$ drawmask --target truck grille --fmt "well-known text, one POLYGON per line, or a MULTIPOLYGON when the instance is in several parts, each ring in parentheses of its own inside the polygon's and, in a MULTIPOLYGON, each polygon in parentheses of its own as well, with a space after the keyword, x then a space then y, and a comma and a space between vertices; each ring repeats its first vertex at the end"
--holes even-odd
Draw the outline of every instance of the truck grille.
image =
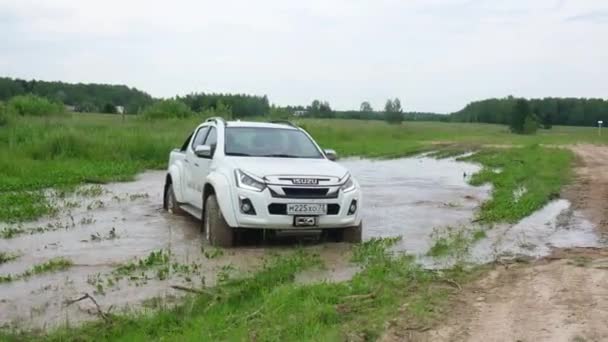
MULTIPOLYGON (((287 205, 283 203, 273 203, 268 206, 268 208, 269 214, 274 215, 286 215, 287 210, 287 205)), ((339 213, 340 209, 340 205, 339 204, 331 203, 333 204, 328 204, 327 211, 327 215, 336 215, 339 213)))
POLYGON ((271 189, 271 196, 278 198, 308 198, 312 199, 317 198, 337 198, 338 192, 329 193, 329 188, 318 187, 318 188, 292 187, 282 187, 284 195, 280 194, 276 192, 271 189))

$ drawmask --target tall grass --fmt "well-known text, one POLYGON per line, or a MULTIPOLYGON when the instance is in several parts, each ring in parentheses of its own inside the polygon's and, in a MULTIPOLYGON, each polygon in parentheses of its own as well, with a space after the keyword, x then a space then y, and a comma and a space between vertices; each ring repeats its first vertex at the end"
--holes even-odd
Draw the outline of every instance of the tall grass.
MULTIPOLYGON (((32 218, 49 212, 43 201, 23 211, 23 204, 10 205, 10 203, 24 203, 30 198, 38 198, 38 195, 12 193, 11 196, 23 196, 21 201, 9 200, 7 191, 14 192, 33 191, 51 187, 88 182, 104 182, 129 179, 139 171, 165 168, 171 148, 179 147, 194 128, 203 121, 203 117, 196 116, 185 119, 143 120, 127 115, 125 122, 119 115, 85 114, 74 113, 55 117, 16 116, 9 126, 0 126, 0 203, 8 203, 8 207, 0 207, 0 221, 32 218)), ((412 122, 399 125, 390 125, 379 121, 337 120, 301 120, 297 122, 309 131, 322 147, 336 149, 341 156, 387 157, 408 155, 437 148, 436 142, 451 142, 461 144, 518 144, 545 143, 553 144, 583 142, 607 143, 608 136, 598 137, 596 131, 591 128, 559 127, 531 136, 512 135, 505 126, 482 124, 412 122)))
POLYGON ((192 111, 184 102, 174 99, 167 99, 158 101, 144 110, 142 114, 143 118, 150 119, 164 119, 187 118, 195 116, 195 112, 192 111))
POLYGON ((45 98, 29 94, 27 95, 15 96, 8 101, 7 108, 8 113, 21 116, 47 116, 60 115, 65 113, 64 104, 52 102, 45 98))

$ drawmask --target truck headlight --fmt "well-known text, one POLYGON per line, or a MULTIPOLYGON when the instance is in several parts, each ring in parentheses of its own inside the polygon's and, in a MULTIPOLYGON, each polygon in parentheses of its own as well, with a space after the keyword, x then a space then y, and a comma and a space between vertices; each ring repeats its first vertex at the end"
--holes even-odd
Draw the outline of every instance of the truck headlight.
POLYGON ((265 184, 262 180, 239 169, 235 170, 236 183, 239 188, 261 192, 265 188, 265 184))
POLYGON ((355 190, 355 183, 351 176, 349 175, 348 175, 345 177, 346 179, 342 185, 341 188, 344 193, 349 192, 355 190))

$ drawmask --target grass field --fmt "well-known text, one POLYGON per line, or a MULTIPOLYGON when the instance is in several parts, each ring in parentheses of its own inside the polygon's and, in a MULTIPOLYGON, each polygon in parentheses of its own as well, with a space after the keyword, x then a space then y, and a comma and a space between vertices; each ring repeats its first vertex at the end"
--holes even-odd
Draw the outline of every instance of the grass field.
MULTIPOLYGON (((70 188, 77 184, 127 180, 145 169, 166 167, 169 150, 179 146, 191 131, 202 119, 149 121, 128 117, 124 123, 119 115, 73 114, 66 117, 44 118, 32 117, 16 119, 11 125, 0 129, 0 221, 18 222, 53 213, 54 207, 42 190, 49 188, 70 188)), ((444 144, 457 144, 460 151, 486 144, 511 144, 525 146, 537 144, 607 143, 608 137, 598 137, 594 128, 556 127, 533 136, 512 135, 505 126, 494 125, 428 122, 409 122, 396 126, 377 121, 335 120, 299 120, 299 124, 306 128, 324 148, 335 148, 341 156, 393 157, 408 155, 424 151, 445 148, 444 144)), ((542 148, 526 151, 526 169, 532 171, 539 166, 560 170, 568 169, 567 156, 544 161, 542 148), (540 160, 542 165, 532 164, 540 160)), ((486 154, 484 158, 476 158, 478 162, 496 164, 497 160, 491 158, 486 154)), ((485 218, 509 218, 522 216, 490 215, 485 218)), ((519 170, 518 178, 510 181, 519 181, 527 170, 519 170)), ((487 174, 484 178, 476 177, 477 181, 493 181, 487 174)), ((534 172, 528 175, 538 179, 538 175, 534 172)), ((553 154, 568 154, 555 150, 553 154)), ((501 164, 508 164, 508 159, 501 164)))

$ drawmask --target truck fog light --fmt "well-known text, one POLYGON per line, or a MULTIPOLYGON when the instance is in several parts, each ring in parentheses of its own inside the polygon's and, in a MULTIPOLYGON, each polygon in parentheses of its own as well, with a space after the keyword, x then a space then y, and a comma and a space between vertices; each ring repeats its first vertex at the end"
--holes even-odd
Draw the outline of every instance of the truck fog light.
POLYGON ((352 215, 356 212, 357 208, 357 201, 355 200, 353 200, 349 206, 348 215, 352 215))
POLYGON ((254 208, 251 202, 248 198, 240 196, 239 199, 240 209, 241 213, 249 215, 256 215, 255 209, 254 208))

